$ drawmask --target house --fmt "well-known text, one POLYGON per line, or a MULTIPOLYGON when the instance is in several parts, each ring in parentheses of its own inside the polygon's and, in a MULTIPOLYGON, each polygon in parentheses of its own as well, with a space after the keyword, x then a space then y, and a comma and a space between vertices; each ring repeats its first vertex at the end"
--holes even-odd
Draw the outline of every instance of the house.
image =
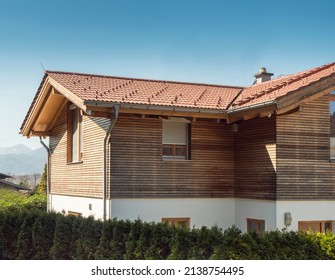
POLYGON ((10 176, 2 173, 0 173, 0 190, 5 189, 3 190, 8 190, 20 192, 25 193, 31 192, 31 189, 28 188, 14 183, 8 180, 13 177, 10 176))
POLYGON ((273 79, 265 68, 261 68, 253 85, 245 87, 125 78, 88 74, 46 71, 21 127, 22 136, 39 137, 49 153, 48 208, 54 210, 84 216, 92 215, 100 219, 120 218, 133 220, 139 218, 148 221, 165 222, 193 227, 218 225, 224 229, 235 225, 243 231, 273 229, 305 230, 309 228, 320 231, 335 230, 335 175, 334 128, 331 135, 331 114, 334 114, 335 62, 312 69, 273 79), (43 142, 46 137, 50 138, 48 146, 43 142))

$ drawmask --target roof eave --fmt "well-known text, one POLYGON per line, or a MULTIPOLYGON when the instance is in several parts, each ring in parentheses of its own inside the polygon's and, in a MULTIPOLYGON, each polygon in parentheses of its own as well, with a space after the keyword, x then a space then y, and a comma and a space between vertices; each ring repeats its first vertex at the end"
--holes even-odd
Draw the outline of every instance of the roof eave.
POLYGON ((146 104, 124 103, 114 102, 94 101, 88 100, 83 103, 87 107, 88 111, 93 110, 101 110, 98 108, 112 108, 116 105, 120 105, 120 113, 137 113, 141 114, 162 115, 179 115, 183 116, 187 115, 192 116, 208 118, 209 117, 223 119, 227 119, 227 111, 223 109, 197 108, 186 107, 180 106, 170 106, 158 105, 146 104))

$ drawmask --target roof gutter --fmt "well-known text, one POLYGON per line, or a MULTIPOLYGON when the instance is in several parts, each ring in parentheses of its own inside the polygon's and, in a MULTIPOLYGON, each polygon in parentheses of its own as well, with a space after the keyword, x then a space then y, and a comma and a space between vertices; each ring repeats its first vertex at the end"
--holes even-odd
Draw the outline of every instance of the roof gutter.
POLYGON ((174 106, 154 105, 140 104, 126 103, 122 103, 122 105, 119 103, 112 102, 90 101, 89 100, 84 102, 84 105, 90 107, 88 106, 97 107, 105 107, 107 108, 114 107, 117 105, 121 107, 119 108, 125 109, 150 110, 156 110, 172 112, 176 112, 197 113, 218 114, 222 113, 222 114, 226 115, 227 111, 223 109, 219 109, 197 108, 184 107, 174 106))
POLYGON ((107 142, 109 138, 110 140, 111 133, 113 129, 118 118, 120 106, 120 104, 114 104, 114 115, 112 120, 107 131, 104 139, 103 156, 103 218, 104 222, 106 220, 107 212, 106 206, 107 196, 107 154, 106 156, 107 150, 107 142))
POLYGON ((228 114, 237 113, 237 112, 241 112, 253 109, 255 109, 268 106, 271 105, 275 105, 277 108, 277 100, 272 100, 270 101, 269 101, 257 104, 244 107, 242 107, 235 109, 231 109, 227 111, 228 114))

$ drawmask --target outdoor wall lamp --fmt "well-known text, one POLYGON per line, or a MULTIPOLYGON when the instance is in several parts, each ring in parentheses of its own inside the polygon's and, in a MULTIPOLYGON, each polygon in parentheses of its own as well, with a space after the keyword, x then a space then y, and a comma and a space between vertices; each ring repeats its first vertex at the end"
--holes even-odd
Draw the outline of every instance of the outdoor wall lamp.
POLYGON ((286 227, 291 225, 292 219, 291 213, 290 212, 286 212, 285 214, 284 212, 284 223, 286 227))

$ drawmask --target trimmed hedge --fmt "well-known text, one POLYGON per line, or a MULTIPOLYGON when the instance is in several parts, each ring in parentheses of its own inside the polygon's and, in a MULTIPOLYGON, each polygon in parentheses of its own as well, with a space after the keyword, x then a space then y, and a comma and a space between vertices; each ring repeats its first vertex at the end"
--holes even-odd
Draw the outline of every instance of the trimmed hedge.
POLYGON ((335 237, 330 231, 326 234, 279 231, 271 231, 260 234, 247 234, 234 227, 223 231, 218 227, 194 229, 189 230, 179 227, 175 228, 161 223, 147 223, 140 220, 133 221, 111 220, 104 222, 91 218, 83 218, 71 216, 65 216, 59 213, 49 213, 34 209, 11 208, 0 210, 0 258, 13 260, 18 259, 62 259, 66 260, 77 259, 83 260, 98 259, 113 259, 117 260, 128 259, 153 259, 158 260, 173 259, 197 259, 206 260, 210 259, 257 260, 286 260, 290 259, 301 260, 335 259, 335 237))

